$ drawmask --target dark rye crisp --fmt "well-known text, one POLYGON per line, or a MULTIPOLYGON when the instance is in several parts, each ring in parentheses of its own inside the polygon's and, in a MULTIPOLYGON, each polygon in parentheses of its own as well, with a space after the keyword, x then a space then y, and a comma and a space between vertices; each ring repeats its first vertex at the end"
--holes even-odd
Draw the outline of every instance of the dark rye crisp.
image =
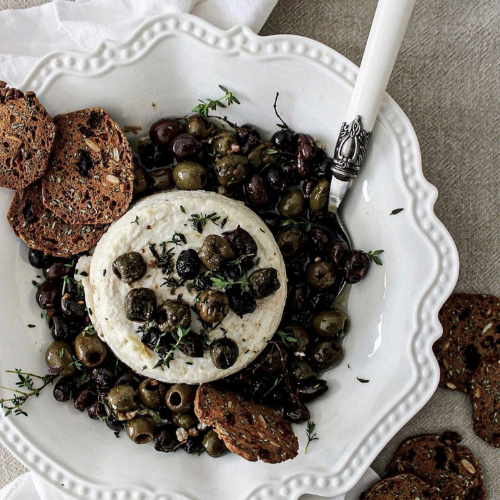
POLYGON ((474 429, 475 434, 492 446, 496 447, 500 447, 500 425, 499 421, 500 411, 500 358, 483 360, 478 368, 472 377, 471 384, 471 394, 473 410, 474 429))
POLYGON ((279 463, 297 456, 299 444, 290 423, 283 419, 277 411, 266 406, 245 401, 240 395, 228 390, 216 389, 211 384, 201 384, 197 390, 195 402, 195 412, 199 420, 204 424, 212 427, 230 451, 250 461, 262 460, 267 463, 279 463))
POLYGON ((458 445, 463 439, 457 432, 445 431, 442 436, 436 435, 422 435, 413 437, 403 441, 397 450, 387 468, 388 473, 393 474, 409 473, 414 475, 426 483, 439 489, 442 500, 486 500, 487 494, 484 485, 484 476, 481 466, 476 458, 467 447, 458 445))
POLYGON ((7 218, 14 232, 18 236, 31 248, 43 251, 44 253, 59 257, 68 257, 87 250, 97 243, 106 230, 107 226, 67 224, 44 206, 42 200, 42 194, 41 181, 32 184, 23 190, 16 191, 8 211, 7 218))
POLYGON ((454 293, 444 304, 439 314, 439 319, 443 327, 443 335, 434 345, 433 349, 439 363, 441 372, 440 387, 469 393, 469 383, 473 373, 478 367, 483 358, 493 357, 500 358, 500 298, 489 295, 454 293))
POLYGON ((55 135, 55 126, 51 117, 40 103, 33 92, 24 93, 16 89, 8 88, 6 82, 0 81, 0 186, 15 190, 22 189, 42 177, 47 168, 50 154, 55 135))
POLYGON ((103 224, 113 222, 126 212, 131 200, 133 192, 134 166, 132 154, 129 144, 123 132, 102 108, 90 108, 70 113, 56 116, 54 120, 57 130, 48 169, 42 181, 44 203, 46 207, 67 222, 73 224, 103 224))
POLYGON ((385 478, 374 484, 371 488, 360 495, 360 500, 443 500, 437 489, 427 484, 411 474, 402 474, 391 477, 385 478))

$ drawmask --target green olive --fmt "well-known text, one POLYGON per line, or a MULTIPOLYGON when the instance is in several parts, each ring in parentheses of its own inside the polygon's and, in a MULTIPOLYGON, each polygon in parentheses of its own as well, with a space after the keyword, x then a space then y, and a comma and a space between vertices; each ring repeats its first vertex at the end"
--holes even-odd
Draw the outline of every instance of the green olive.
POLYGON ((198 253, 200 259, 203 265, 209 270, 219 272, 226 262, 235 258, 235 254, 229 242, 221 236, 217 235, 208 235, 205 239, 198 253))
POLYGON ((198 115, 193 116, 189 117, 186 123, 186 132, 191 134, 200 139, 204 139, 212 134, 216 129, 215 124, 207 121, 203 118, 198 115))
POLYGON ((343 357, 343 351, 341 346, 335 341, 330 339, 328 340, 323 340, 319 342, 310 349, 309 355, 315 367, 319 370, 324 370, 338 365, 341 361, 343 357))
POLYGON ((289 191, 283 196, 278 205, 278 211, 283 215, 291 218, 300 216, 304 212, 305 204, 305 199, 303 194, 301 190, 295 189, 289 191))
POLYGON ((208 455, 215 458, 220 457, 227 453, 228 450, 223 440, 219 438, 217 434, 214 430, 210 430, 204 437, 202 443, 208 455))
POLYGON ((135 164, 134 175, 133 190, 133 194, 136 195, 142 194, 144 192, 148 189, 148 185, 147 174, 146 170, 141 165, 135 164))
POLYGON ((175 185, 173 178, 173 170, 170 168, 165 167, 153 170, 148 173, 149 179, 149 186, 152 192, 160 192, 173 189, 175 185))
POLYGON ((319 261, 309 264, 306 270, 306 277, 307 281, 313 288, 320 289, 326 289, 331 287, 335 284, 336 278, 335 268, 330 262, 326 261, 319 261))
POLYGON ((191 410, 193 407, 196 394, 196 388, 192 386, 184 384, 176 384, 169 389, 165 397, 165 402, 169 409, 177 413, 184 413, 191 410))
POLYGON ((124 304, 125 314, 128 320, 142 323, 151 321, 155 317, 157 309, 157 298, 154 290, 147 288, 134 288, 127 293, 124 304))
POLYGON ((288 343, 288 348, 293 352, 301 353, 305 353, 308 349, 310 345, 311 341, 311 337, 307 330, 300 326, 296 325, 290 325, 283 328, 283 331, 289 336, 296 339, 297 341, 288 343))
POLYGON ((123 282, 127 284, 133 283, 141 279, 147 273, 147 264, 142 255, 138 252, 129 252, 123 254, 116 258, 112 265, 113 273, 123 282))
POLYGON ((332 309, 320 313, 313 317, 312 321, 312 325, 317 334, 323 337, 331 338, 335 337, 338 338, 342 338, 346 335, 348 327, 348 316, 338 309, 332 309))
POLYGON ((47 348, 45 359, 51 373, 59 374, 65 376, 69 376, 74 375, 76 369, 73 358, 74 352, 72 347, 64 342, 56 341, 49 345, 48 350, 47 348))
POLYGON ((288 355, 287 351, 283 348, 279 348, 273 344, 268 344, 260 356, 258 365, 265 371, 269 373, 274 373, 282 369, 282 367, 286 366, 288 355))
POLYGON ((267 143, 260 144, 250 151, 247 156, 249 163, 250 168, 257 169, 264 165, 267 165, 275 162, 276 158, 276 154, 271 153, 273 150, 270 143, 266 142, 267 143))
POLYGON ((317 376, 317 374, 310 365, 306 362, 301 360, 296 359, 292 361, 291 369, 291 373, 297 381, 303 381, 317 376))
POLYGON ((158 409, 161 405, 166 393, 165 385, 158 381, 150 378, 149 378, 141 382, 139 386, 137 395, 141 403, 148 408, 153 409, 158 409))
POLYGON ((321 211, 325 206, 328 200, 330 185, 329 181, 327 179, 323 179, 315 186, 311 194, 310 199, 310 207, 311 211, 316 212, 321 211))
POLYGON ((224 186, 230 186, 241 183, 246 177, 248 170, 248 160, 244 155, 233 154, 216 159, 215 170, 220 184, 224 186))
POLYGON ((213 137, 210 141, 211 152, 217 156, 225 156, 230 154, 239 152, 240 148, 237 139, 234 135, 229 132, 224 131, 219 133, 213 137))
POLYGON ((127 435, 134 443, 139 444, 145 444, 149 442, 153 439, 155 427, 151 419, 146 416, 138 416, 126 422, 126 431, 127 435))
POLYGON ((195 306, 201 319, 207 323, 217 323, 223 320, 227 315, 229 311, 229 302, 227 294, 220 292, 215 292, 210 290, 206 290, 201 292, 196 301, 195 306))
POLYGON ((230 338, 222 338, 212 341, 210 348, 210 357, 215 367, 219 369, 226 369, 232 366, 238 358, 239 352, 238 344, 230 338))
POLYGON ((178 188, 182 190, 199 190, 203 189, 207 181, 207 172, 205 168, 197 162, 191 161, 185 161, 177 164, 173 171, 173 179, 178 188))
POLYGON ((306 239, 304 234, 302 230, 296 227, 292 227, 279 232, 277 239, 277 243, 283 256, 286 257, 291 257, 299 253, 303 249, 306 239))
POLYGON ((157 318, 157 325, 160 331, 164 333, 168 333, 177 332, 179 327, 185 329, 191 325, 191 310, 189 304, 182 300, 167 300, 158 307, 157 318))
POLYGON ((196 427, 199 421, 195 416, 189 413, 173 413, 172 421, 176 426, 187 430, 196 427))
POLYGON ((110 390, 107 397, 109 405, 113 411, 118 412, 128 412, 136 409, 136 404, 134 400, 135 392, 132 386, 125 384, 114 386, 111 390, 110 390))
POLYGON ((108 350, 106 344, 100 339, 96 333, 89 333, 84 330, 76 338, 74 343, 76 355, 83 365, 88 368, 94 368, 103 363, 107 356, 108 350))

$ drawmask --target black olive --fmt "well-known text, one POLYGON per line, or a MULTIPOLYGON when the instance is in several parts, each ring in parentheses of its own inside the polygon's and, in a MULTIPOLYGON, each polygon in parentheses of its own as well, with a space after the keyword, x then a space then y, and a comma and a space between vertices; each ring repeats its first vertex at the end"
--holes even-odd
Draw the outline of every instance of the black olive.
POLYGON ((268 344, 259 357, 258 362, 259 367, 266 372, 270 373, 274 373, 280 370, 285 367, 287 362, 288 356, 286 350, 279 348, 274 344, 268 344))
POLYGON ((56 281, 63 278, 65 276, 71 276, 73 273, 73 267, 66 261, 55 261, 48 267, 43 269, 43 275, 46 280, 52 281, 56 281))
POLYGON ((316 228, 312 227, 308 232, 306 238, 306 247, 309 254, 313 261, 316 257, 325 258, 329 249, 329 245, 331 240, 329 235, 327 231, 321 228, 316 228))
POLYGON ((114 385, 115 387, 121 385, 130 385, 136 391, 141 381, 140 377, 136 373, 131 370, 127 370, 122 373, 117 379, 114 385))
POLYGON ((286 262, 286 273, 289 284, 294 284, 303 281, 304 274, 306 265, 305 261, 298 259, 294 259, 286 262))
POLYGON ((155 293, 152 289, 146 288, 136 288, 129 291, 126 296, 124 305, 126 318, 131 321, 144 323, 147 322, 152 321, 156 314, 157 308, 157 298, 155 293))
POLYGON ((166 165, 171 163, 171 158, 168 152, 156 145, 152 144, 151 140, 149 138, 140 142, 138 148, 138 153, 142 164, 145 168, 150 169, 157 167, 166 165))
POLYGON ((173 172, 172 168, 166 167, 162 167, 149 172, 147 178, 148 186, 152 193, 160 192, 173 189, 175 185, 173 176, 173 172))
POLYGON ((188 249, 181 251, 177 259, 176 265, 176 269, 177 273, 181 279, 193 279, 198 276, 201 264, 198 254, 195 249, 188 249))
POLYGON ((260 215, 262 219, 266 225, 271 231, 274 235, 275 234, 279 231, 280 227, 280 223, 281 219, 279 215, 273 212, 267 212, 260 215))
POLYGON ((142 334, 141 338, 141 342, 145 345, 152 350, 163 347, 162 342, 165 338, 161 331, 156 327, 150 327, 142 334))
POLYGON ((87 411, 89 418, 96 420, 100 420, 104 419, 107 415, 106 409, 103 403, 99 401, 96 401, 90 405, 87 409, 87 411))
POLYGON ((262 268, 255 271, 248 277, 249 287, 249 291, 253 298, 260 300, 269 296, 276 292, 281 286, 276 269, 272 268, 262 268))
POLYGON ((245 124, 240 127, 236 127, 236 133, 238 140, 240 146, 243 154, 246 154, 261 143, 260 134, 254 126, 247 124, 245 124))
POLYGON ((31 266, 37 269, 48 268, 54 261, 54 257, 44 254, 42 251, 33 249, 30 248, 28 254, 28 259, 31 266))
POLYGON ((114 385, 116 377, 113 369, 107 366, 105 367, 95 368, 92 372, 92 377, 98 387, 105 389, 111 388, 114 385))
POLYGON ((284 326, 283 330, 287 336, 288 336, 296 340, 294 341, 288 342, 288 349, 295 353, 306 353, 311 343, 311 337, 307 330, 301 326, 295 325, 289 325, 285 327, 284 326))
POLYGON ((36 293, 36 300, 40 308, 45 309, 50 309, 54 307, 57 301, 59 294, 59 288, 56 284, 49 281, 46 281, 39 286, 36 293))
POLYGON ((164 333, 168 333, 177 332, 178 328, 186 329, 191 325, 190 307, 188 303, 182 300, 166 300, 158 307, 157 324, 160 331, 164 333))
POLYGON ((313 190, 317 183, 316 181, 312 180, 308 180, 303 183, 302 189, 304 194, 305 199, 309 199, 313 190))
POLYGON ((313 159, 316 154, 316 143, 310 135, 306 134, 297 134, 297 140, 298 158, 304 162, 308 162, 313 159))
POLYGON ((322 149, 318 149, 314 158, 311 163, 310 168, 310 174, 313 179, 318 180, 326 179, 330 179, 332 174, 331 170, 333 166, 333 159, 326 156, 326 153, 322 149))
POLYGON ((77 389, 76 394, 74 398, 74 405, 77 410, 83 411, 91 405, 97 400, 97 391, 91 386, 87 384, 84 384, 77 389))
POLYGON ((312 380, 302 381, 297 383, 296 390, 296 394, 301 402, 304 403, 310 402, 328 391, 328 386, 326 381, 321 379, 310 379, 312 380))
POLYGON ((115 432, 118 432, 123 429, 123 423, 118 420, 117 420, 112 417, 109 417, 105 419, 106 426, 111 430, 115 432))
POLYGON ((199 257, 204 266, 211 271, 219 272, 223 267, 226 262, 235 258, 235 254, 229 242, 221 236, 215 235, 208 235, 205 239, 201 247, 198 252, 199 257))
MULTIPOLYGON (((235 264, 229 265, 219 273, 223 278, 229 280, 238 281, 242 277, 244 272, 241 263, 240 265, 235 264)), ((246 266, 250 269, 253 265, 253 260, 248 260, 246 266)))
POLYGON ((133 283, 141 279, 147 273, 147 264, 142 255, 138 252, 129 252, 119 256, 113 263, 112 266, 113 273, 123 282, 127 284, 133 283))
POLYGON ((64 316, 70 320, 81 322, 84 322, 87 314, 87 310, 86 305, 84 300, 76 298, 69 293, 65 293, 61 299, 61 311, 64 316))
POLYGON ((294 167, 298 177, 302 179, 306 179, 309 175, 309 163, 304 161, 300 158, 296 158, 294 161, 294 167))
POLYGON ((56 315, 54 315, 51 320, 51 333, 55 341, 71 342, 81 330, 78 324, 71 322, 66 319, 56 315))
POLYGON ((222 235, 232 246, 236 251, 236 257, 245 257, 241 262, 243 268, 247 269, 249 265, 252 267, 250 263, 257 254, 258 248, 254 238, 244 229, 239 226, 235 230, 223 233, 222 235))
POLYGON ((335 269, 331 263, 327 261, 318 261, 316 262, 310 263, 306 270, 306 274, 307 282, 313 287, 317 289, 326 289, 331 287, 336 283, 336 278, 335 269))
POLYGON ((170 152, 176 159, 183 160, 198 153, 201 148, 202 144, 196 137, 188 133, 184 133, 179 135, 172 140, 170 144, 170 152))
POLYGON ((302 230, 296 227, 292 227, 279 232, 277 239, 277 243, 284 257, 291 257, 297 255, 303 249, 305 242, 305 236, 302 230))
POLYGON ((288 160, 287 162, 282 165, 282 167, 283 171, 286 176, 289 187, 295 185, 299 183, 299 177, 297 171, 297 167, 296 162, 292 160, 288 160))
POLYGON ((300 284, 291 288, 289 291, 286 304, 287 308, 295 312, 298 312, 302 310, 307 302, 310 290, 308 286, 304 284, 300 284))
POLYGON ((186 440, 182 447, 186 453, 191 454, 199 453, 203 448, 203 446, 202 442, 203 436, 199 435, 200 436, 193 436, 189 435, 186 440))
POLYGON ((195 306, 202 321, 209 323, 219 323, 226 317, 229 311, 229 301, 227 295, 222 292, 215 292, 210 290, 206 290, 201 292, 196 301, 195 306))
POLYGON ((74 377, 61 377, 54 386, 53 395, 56 400, 60 402, 66 402, 73 398, 73 396, 76 392, 76 385, 74 377))
POLYGON ((335 295, 327 292, 323 293, 318 293, 313 296, 309 300, 311 306, 315 312, 319 312, 324 311, 330 308, 335 298, 335 295))
POLYGON ((313 369, 307 362, 299 359, 294 359, 291 365, 291 374, 297 381, 301 381, 316 377, 317 373, 313 369))
POLYGON ((178 443, 176 437, 177 427, 172 424, 165 424, 155 429, 155 434, 153 440, 154 447, 156 451, 163 452, 170 452, 175 451, 176 447, 178 443))
POLYGON ((290 394, 287 401, 285 403, 283 410, 283 415, 285 419, 291 422, 295 423, 299 423, 304 422, 310 420, 310 412, 306 406, 301 402, 297 396, 290 394))
POLYGON ((235 287, 231 287, 227 292, 230 307, 234 313, 241 317, 246 314, 254 312, 257 307, 257 303, 253 297, 247 292, 242 291, 241 287, 237 286, 235 287))
POLYGON ((210 348, 210 353, 211 359, 215 367, 219 369, 227 369, 235 364, 238 358, 239 352, 238 344, 230 338, 222 338, 212 341, 210 348))
POLYGON ((271 139, 271 143, 273 147, 279 151, 284 152, 295 152, 297 145, 294 135, 290 130, 286 129, 282 129, 274 133, 271 139))
POLYGON ((260 175, 255 174, 245 182, 245 195, 246 199, 251 206, 258 208, 264 207, 268 203, 269 199, 269 195, 266 184, 260 175))
POLYGON ((335 265, 339 269, 343 267, 348 255, 349 250, 346 242, 342 241, 336 241, 329 247, 328 252, 327 259, 335 265))
POLYGON ((288 311, 288 317, 291 323, 300 325, 305 328, 309 327, 310 322, 313 316, 313 313, 310 306, 305 306, 302 310, 298 311, 288 311))
POLYGON ((366 277, 370 264, 370 260, 366 253, 362 251, 358 250, 354 250, 349 253, 345 262, 344 263, 343 275, 347 283, 353 284, 357 283, 366 277))
POLYGON ((270 188, 273 191, 277 193, 281 193, 287 189, 288 185, 288 181, 286 175, 280 167, 276 165, 270 165, 261 171, 260 175, 270 188))
POLYGON ((203 357, 204 353, 204 348, 203 341, 199 334, 195 333, 194 331, 190 331, 183 339, 184 342, 179 348, 180 351, 187 356, 195 358, 203 357))
POLYGON ((166 146, 171 142, 173 138, 179 134, 182 129, 181 125, 177 120, 169 118, 165 118, 153 123, 150 129, 149 135, 153 144, 157 145, 161 147, 166 146))
POLYGON ((341 361, 343 357, 343 351, 341 346, 334 340, 322 340, 310 349, 309 355, 316 368, 321 371, 338 365, 341 361))

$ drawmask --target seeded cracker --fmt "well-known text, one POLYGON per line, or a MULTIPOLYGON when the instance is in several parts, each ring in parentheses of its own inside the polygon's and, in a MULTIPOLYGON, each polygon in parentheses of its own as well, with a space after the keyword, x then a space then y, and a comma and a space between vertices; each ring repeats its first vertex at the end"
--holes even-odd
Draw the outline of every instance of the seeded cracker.
POLYGON ((440 387, 468 393, 470 379, 483 358, 492 357, 500 358, 500 298, 489 295, 455 293, 446 302, 438 315, 443 327, 443 335, 434 345, 433 349, 439 363, 441 372, 440 387))
POLYGON ((98 224, 109 223, 116 220, 125 213, 132 198, 133 190, 134 168, 132 154, 128 141, 120 128, 102 108, 90 108, 54 117, 57 130, 56 137, 47 172, 42 181, 44 203, 46 207, 67 222, 73 224, 98 224))
POLYGON ((492 446, 496 447, 500 447, 500 425, 499 421, 500 415, 500 358, 483 360, 473 376, 471 382, 471 393, 473 412, 474 428, 475 434, 492 446))
POLYGON ((290 423, 281 417, 277 411, 266 406, 245 401, 240 395, 228 390, 216 389, 211 384, 201 384, 197 391, 195 402, 195 412, 200 421, 207 426, 212 426, 217 434, 224 442, 230 451, 250 461, 262 460, 267 463, 279 463, 297 456, 299 444, 290 423))
POLYGON ((484 476, 481 466, 474 455, 467 447, 458 445, 462 439, 460 435, 454 432, 446 431, 442 436, 436 435, 423 435, 410 438, 404 441, 396 451, 386 470, 391 474, 411 473, 432 486, 439 488, 442 500, 486 500, 487 494, 484 485, 484 476))
POLYGON ((411 474, 401 474, 395 476, 382 479, 365 492, 360 495, 360 500, 441 500, 438 490, 430 486, 411 474))
POLYGON ((47 169, 49 157, 55 134, 55 126, 51 118, 45 109, 40 103, 33 92, 24 93, 16 89, 8 88, 5 82, 0 81, 0 186, 16 190, 24 188, 41 177, 47 169))
POLYGON ((58 257, 68 257, 87 250, 97 243, 108 227, 106 226, 68 224, 51 212, 43 205, 41 180, 22 190, 16 191, 7 214, 8 221, 15 233, 30 247, 58 257))

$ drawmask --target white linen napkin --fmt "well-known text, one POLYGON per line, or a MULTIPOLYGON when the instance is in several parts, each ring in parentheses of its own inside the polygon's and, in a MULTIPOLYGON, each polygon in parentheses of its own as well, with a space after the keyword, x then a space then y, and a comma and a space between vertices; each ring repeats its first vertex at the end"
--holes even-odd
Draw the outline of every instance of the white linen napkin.
MULTIPOLYGON (((260 30, 278 0, 77 0, 73 2, 66 0, 54 0, 42 6, 23 10, 8 10, 0 12, 0 79, 15 87, 20 85, 31 69, 43 56, 51 51, 65 49, 92 51, 102 39, 126 40, 139 25, 151 16, 171 12, 185 12, 197 15, 223 30, 238 24, 246 24, 256 32, 260 30)), ((36 474, 28 473, 21 476, 0 491, 0 500, 67 500, 67 496, 58 491, 36 474)), ((331 500, 357 500, 360 493, 377 480, 378 476, 370 468, 355 488, 345 496, 337 497, 331 500)), ((320 500, 317 496, 305 495, 300 500, 320 500)))

